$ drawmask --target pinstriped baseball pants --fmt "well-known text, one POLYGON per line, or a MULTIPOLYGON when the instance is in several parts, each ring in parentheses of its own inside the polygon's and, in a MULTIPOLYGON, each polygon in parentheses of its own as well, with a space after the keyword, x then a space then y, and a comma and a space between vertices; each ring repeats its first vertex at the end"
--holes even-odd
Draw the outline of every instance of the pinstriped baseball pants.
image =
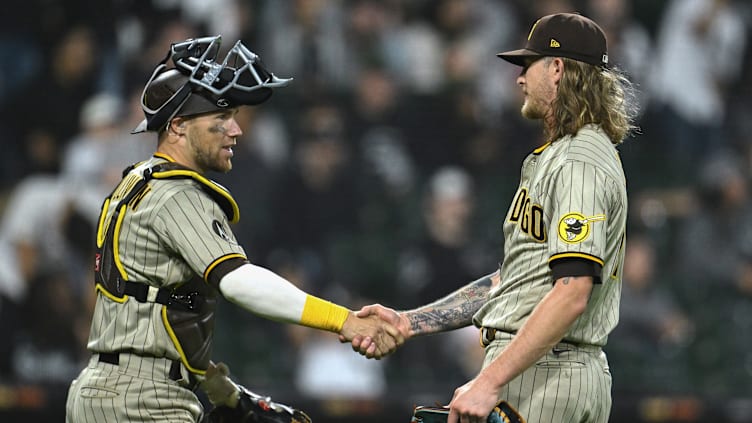
POLYGON ((100 362, 95 353, 88 365, 72 383, 69 389, 66 407, 66 423, 152 422, 175 422, 194 423, 199 421, 203 412, 202 406, 195 394, 169 378, 170 360, 123 354, 118 365, 100 362))
MULTIPOLYGON (((527 423, 608 423, 612 403, 611 394, 612 380, 605 353, 599 348, 590 346, 582 347, 561 343, 549 352, 528 369, 514 379, 502 389, 500 400, 505 400, 522 415, 527 423)), ((486 347, 485 368, 512 340, 497 338, 486 347)))

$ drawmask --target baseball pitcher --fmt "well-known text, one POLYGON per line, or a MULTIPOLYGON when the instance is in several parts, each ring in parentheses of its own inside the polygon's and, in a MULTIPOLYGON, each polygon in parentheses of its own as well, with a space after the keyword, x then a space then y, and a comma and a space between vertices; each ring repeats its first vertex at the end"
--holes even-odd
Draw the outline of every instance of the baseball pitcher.
MULTIPOLYGON (((501 53, 497 56, 522 68, 516 82, 524 94, 523 117, 542 121, 546 142, 528 155, 522 164, 520 184, 503 221, 504 253, 500 269, 431 304, 400 313, 380 305, 366 306, 359 314, 363 316, 375 314, 397 326, 407 338, 449 330, 473 324, 481 329, 481 344, 485 349, 484 367, 474 379, 456 389, 447 410, 447 423, 488 422, 501 403, 511 420, 532 423, 585 422, 608 422, 611 405, 611 379, 607 359, 602 349, 618 318, 627 213, 626 181, 616 147, 633 129, 632 123, 636 113, 631 101, 632 85, 618 70, 609 67, 606 36, 595 22, 578 14, 565 13, 544 16, 532 25, 524 49, 501 53)), ((351 342, 354 349, 364 352, 370 343, 358 337, 351 342)))

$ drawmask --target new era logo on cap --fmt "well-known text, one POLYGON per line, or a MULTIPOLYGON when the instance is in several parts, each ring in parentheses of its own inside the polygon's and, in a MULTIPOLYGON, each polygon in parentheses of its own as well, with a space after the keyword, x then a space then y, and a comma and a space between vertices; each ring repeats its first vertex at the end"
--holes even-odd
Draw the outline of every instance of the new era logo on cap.
POLYGON ((522 49, 499 53, 498 57, 520 66, 524 66, 525 58, 547 56, 565 57, 595 65, 605 66, 608 62, 607 43, 603 30, 593 21, 588 18, 576 13, 560 13, 542 17, 534 23, 529 33, 525 47, 522 49))

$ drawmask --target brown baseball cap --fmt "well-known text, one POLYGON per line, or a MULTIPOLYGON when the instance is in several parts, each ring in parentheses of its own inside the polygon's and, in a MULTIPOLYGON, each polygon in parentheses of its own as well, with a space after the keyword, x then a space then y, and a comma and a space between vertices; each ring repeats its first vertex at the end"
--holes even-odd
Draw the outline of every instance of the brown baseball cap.
POLYGON ((542 17, 535 22, 530 31, 524 48, 500 53, 496 56, 519 66, 524 66, 526 58, 548 56, 565 57, 598 66, 606 66, 608 62, 607 41, 603 30, 591 19, 576 13, 559 13, 542 17))

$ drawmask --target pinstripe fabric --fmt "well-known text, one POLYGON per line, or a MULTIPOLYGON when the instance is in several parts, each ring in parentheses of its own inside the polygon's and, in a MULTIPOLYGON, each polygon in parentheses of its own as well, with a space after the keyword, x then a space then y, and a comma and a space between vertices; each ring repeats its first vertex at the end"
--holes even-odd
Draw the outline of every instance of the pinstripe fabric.
POLYGON ((551 257, 573 255, 603 263, 602 283, 595 286, 586 311, 575 323, 565 339, 577 343, 604 345, 608 334, 617 324, 621 281, 621 270, 624 254, 622 246, 626 224, 627 204, 625 178, 615 149, 604 133, 587 126, 574 138, 563 139, 533 153, 524 160, 519 189, 504 221, 505 252, 501 270, 501 284, 490 292, 491 299, 474 317, 476 325, 497 328, 510 333, 517 333, 526 318, 552 287, 553 279, 548 263, 551 257), (560 219, 573 211, 586 216, 605 216, 605 220, 588 222, 589 235, 582 242, 566 243, 558 234, 560 219), (516 208, 520 216, 515 219, 516 208))
MULTIPOLYGON (((601 282, 594 285, 586 310, 574 323, 564 338, 568 343, 595 346, 605 346, 608 335, 617 324, 619 307, 627 212, 626 181, 616 149, 604 133, 597 127, 588 125, 574 137, 567 137, 535 150, 523 162, 520 185, 503 224, 505 252, 501 270, 501 284, 490 292, 490 300, 473 316, 476 326, 496 328, 507 333, 516 333, 536 306, 553 287, 553 277, 549 264, 552 260, 570 257, 582 258, 602 265, 601 282)), ((530 404, 528 408, 544 413, 538 418, 528 415, 526 410, 521 410, 529 422, 592 421, 607 421, 607 413, 600 409, 606 402, 610 408, 610 377, 604 369, 608 366, 604 357, 576 357, 575 363, 585 362, 586 371, 568 363, 569 368, 562 372, 560 364, 532 366, 505 389, 513 404, 530 404), (567 402, 578 399, 585 402, 575 406, 567 402), (589 415, 589 419, 579 420, 571 416, 589 415), (594 413, 606 413, 602 419, 596 418, 594 413)), ((487 363, 497 354, 501 346, 496 345, 487 352, 487 363)))
POLYGON ((118 365, 97 362, 97 357, 93 356, 88 366, 72 384, 69 390, 66 408, 66 423, 154 422, 198 422, 202 414, 202 408, 196 396, 190 390, 180 387, 177 382, 168 379, 170 360, 123 355, 123 362, 118 365))
MULTIPOLYGON (((181 357, 163 322, 162 304, 141 303, 127 296, 124 302, 114 300, 99 290, 97 297, 87 348, 93 352, 131 352, 142 356, 165 357, 158 366, 154 360, 121 354, 120 366, 92 362, 72 385, 68 401, 69 422, 197 421, 201 408, 194 394, 168 379, 164 364, 181 357)), ((220 208, 193 179, 151 179, 146 194, 131 201, 124 214, 117 237, 117 252, 124 280, 143 282, 156 287, 171 287, 184 282, 196 275, 201 276, 219 260, 230 254, 245 256, 244 250, 237 243, 229 227, 228 219, 220 208)), ((119 201, 133 186, 145 169, 167 160, 155 157, 136 167, 120 184, 103 214, 98 232, 103 234, 119 201)))
MULTIPOLYGON (((241 246, 236 243, 228 224, 227 218, 217 204, 190 179, 154 179, 149 182, 150 190, 140 201, 135 209, 130 208, 126 211, 119 237, 118 253, 129 281, 143 281, 157 287, 174 286, 191 278, 196 274, 200 275, 219 258, 234 253, 245 255, 241 246), (215 220, 220 223, 230 240, 224 239, 212 229, 215 220)), ((95 306, 88 346, 89 350, 99 352, 132 351, 143 355, 181 359, 163 324, 161 313, 162 305, 150 303, 140 303, 130 297, 122 304, 108 300, 101 293, 95 306)), ((165 160, 154 158, 134 169, 132 175, 165 160)), ((110 204, 108 215, 113 212, 117 204, 110 204)))
MULTIPOLYGON (((557 352, 551 351, 504 387, 499 398, 508 402, 525 418, 526 423, 606 423, 609 419, 611 404, 611 377, 605 355, 602 351, 582 350, 570 345, 557 352)), ((484 366, 492 362, 512 339, 494 340, 486 349, 484 366)))

